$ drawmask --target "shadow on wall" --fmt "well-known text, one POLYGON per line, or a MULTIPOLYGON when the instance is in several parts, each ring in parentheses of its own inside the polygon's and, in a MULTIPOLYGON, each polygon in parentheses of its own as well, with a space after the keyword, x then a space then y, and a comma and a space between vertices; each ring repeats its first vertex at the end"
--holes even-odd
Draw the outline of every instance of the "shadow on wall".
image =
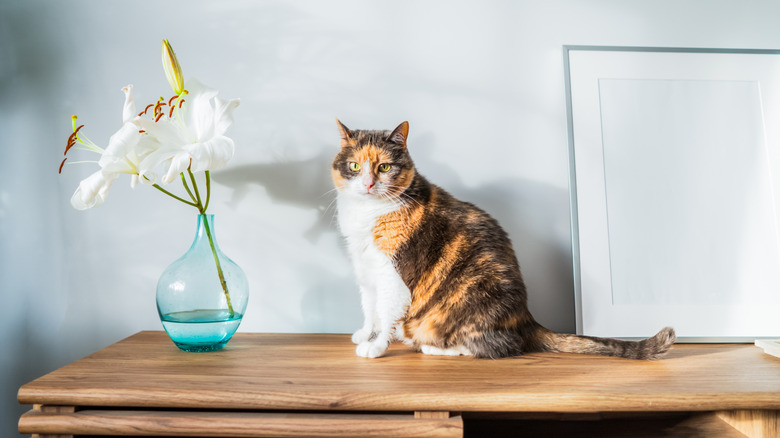
POLYGON ((432 147, 418 146, 435 144, 435 137, 427 135, 417 139, 417 145, 411 152, 420 172, 435 184, 439 181, 446 181, 446 185, 438 184, 461 200, 475 204, 495 218, 510 236, 528 289, 529 305, 533 314, 539 322, 553 330, 561 332, 574 332, 575 311, 573 278, 570 239, 569 204, 569 191, 527 179, 502 176, 475 187, 467 187, 460 175, 470 172, 468 168, 455 169, 442 163, 440 159, 431 156, 432 147))
POLYGON ((263 187, 272 201, 312 210, 318 211, 318 221, 304 232, 304 237, 313 244, 325 233, 336 231, 335 222, 335 193, 330 175, 330 164, 334 155, 330 146, 323 146, 320 153, 314 157, 299 161, 285 161, 237 166, 220 172, 215 176, 215 180, 233 190, 231 197, 226 203, 233 208, 237 207, 251 191, 252 186, 257 185, 263 187))
POLYGON ((463 198, 475 203, 495 217, 511 238, 528 290, 529 303, 532 313, 539 322, 555 331, 572 332, 575 328, 573 323, 575 319, 572 264, 569 240, 561 242, 560 230, 564 230, 568 237, 569 217, 559 215, 561 210, 554 207, 563 205, 568 206, 568 192, 544 184, 518 179, 501 179, 476 188, 456 192, 463 198))
MULTIPOLYGON (((456 170, 431 155, 432 147, 418 146, 412 152, 420 172, 435 183, 439 180, 448 182, 444 188, 460 199, 476 204, 498 220, 511 237, 529 290, 529 303, 535 316, 543 323, 558 331, 573 331, 574 311, 573 282, 570 247, 568 239, 569 217, 561 214, 562 209, 568 209, 568 192, 549 185, 524 179, 503 177, 477 187, 467 187, 459 176, 464 170, 456 170)), ((229 203, 235 206, 241 203, 254 185, 262 186, 274 202, 316 210, 318 219, 311 227, 303 232, 305 238, 313 244, 326 233, 336 232, 335 192, 331 178, 331 161, 335 154, 332 145, 327 145, 314 157, 299 161, 288 161, 240 166, 219 173, 218 181, 234 190, 229 203)), ((355 289, 354 280, 345 278, 343 284, 332 278, 333 284, 321 285, 307 294, 316 297, 313 301, 305 300, 303 314, 314 319, 323 321, 316 313, 326 311, 332 300, 322 296, 327 287, 355 289), (309 308, 310 302, 323 303, 319 309, 309 308)), ((415 140, 418 145, 433 144, 434 138, 429 134, 415 140)), ((333 311, 341 312, 338 303, 333 311)), ((359 299, 355 294, 353 301, 357 303, 359 299)))
MULTIPOLYGON (((4 179, 0 184, 0 273, 0 294, 3 300, 0 316, 4 336, 0 364, 0 436, 18 436, 16 425, 20 415, 31 407, 17 404, 17 390, 23 384, 79 357, 87 342, 77 338, 65 338, 58 332, 65 293, 62 282, 61 237, 56 165, 48 164, 39 151, 52 151, 45 145, 53 145, 60 154, 61 138, 52 143, 52 131, 45 121, 58 120, 57 108, 52 96, 58 95, 64 80, 60 74, 67 56, 67 39, 61 37, 65 30, 52 16, 57 17, 70 5, 49 4, 45 14, 33 7, 18 8, 3 4, 0 16, 0 111, 0 127, 7 141, 1 152, 0 169, 4 179), (53 33, 61 36, 53 43, 48 37, 53 33), (37 32, 45 27, 48 32, 37 32)), ((58 160, 56 153, 51 153, 52 161, 58 160)))

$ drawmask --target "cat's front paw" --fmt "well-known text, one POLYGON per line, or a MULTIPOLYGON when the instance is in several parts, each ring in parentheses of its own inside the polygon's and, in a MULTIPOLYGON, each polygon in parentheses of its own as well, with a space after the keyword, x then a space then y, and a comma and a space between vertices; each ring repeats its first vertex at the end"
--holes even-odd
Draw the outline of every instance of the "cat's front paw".
POLYGON ((351 338, 353 343, 357 345, 370 341, 376 334, 370 330, 365 328, 362 328, 354 333, 351 338))
POLYGON ((356 354, 359 356, 369 358, 376 358, 382 356, 386 351, 388 347, 388 343, 380 342, 363 342, 358 345, 356 349, 356 354))

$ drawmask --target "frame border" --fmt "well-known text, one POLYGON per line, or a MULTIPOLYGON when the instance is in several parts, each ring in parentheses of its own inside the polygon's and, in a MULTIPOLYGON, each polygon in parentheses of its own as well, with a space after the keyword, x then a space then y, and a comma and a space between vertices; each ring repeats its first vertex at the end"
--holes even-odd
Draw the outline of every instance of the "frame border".
MULTIPOLYGON (((562 45, 567 130, 569 176, 568 174, 571 234, 572 264, 574 289, 576 324, 576 331, 577 335, 583 335, 582 293, 579 234, 579 220, 576 179, 576 158, 575 154, 571 78, 570 53, 574 51, 609 52, 645 52, 688 53, 745 54, 770 55, 780 55, 780 49, 757 49, 713 48, 642 46, 613 46, 591 45, 562 45)), ((753 337, 682 337, 677 341, 688 342, 752 342, 757 338, 753 337)), ((627 337, 621 339, 640 339, 627 337)))

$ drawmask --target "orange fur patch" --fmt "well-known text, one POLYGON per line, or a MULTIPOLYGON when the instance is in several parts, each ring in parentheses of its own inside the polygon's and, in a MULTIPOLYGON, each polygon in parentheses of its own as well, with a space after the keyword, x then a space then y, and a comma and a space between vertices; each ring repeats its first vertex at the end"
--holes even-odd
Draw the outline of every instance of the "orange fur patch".
POLYGON ((466 216, 466 223, 471 224, 477 224, 481 223, 484 219, 483 215, 476 211, 469 211, 466 216))
MULTIPOLYGON (((414 203, 406 206, 396 211, 382 216, 377 219, 373 232, 375 245, 388 256, 393 257, 395 253, 411 236, 418 227, 423 217, 426 210, 422 205, 414 203)), ((434 189, 427 205, 428 209, 435 209, 438 195, 434 189)))
POLYGON ((412 292, 412 302, 410 305, 409 314, 415 314, 428 302, 435 291, 439 289, 441 281, 445 279, 449 274, 458 258, 461 250, 466 242, 466 237, 463 235, 458 235, 451 241, 446 244, 438 261, 433 267, 425 273, 417 284, 412 292))
POLYGON ((411 184, 414 178, 415 172, 413 168, 402 171, 395 179, 395 183, 393 188, 392 193, 397 195, 401 193, 407 189, 411 184))
POLYGON ((382 150, 373 145, 368 145, 360 149, 353 155, 355 161, 362 164, 363 162, 368 161, 372 163, 376 163, 380 161, 380 157, 385 155, 382 150))
POLYGON ((439 345, 441 338, 438 332, 437 327, 444 315, 438 314, 429 314, 426 317, 412 321, 407 322, 404 327, 405 336, 410 337, 416 345, 439 345))
MULTIPOLYGON (((352 160, 362 165, 367 161, 373 166, 369 170, 375 178, 379 175, 378 166, 381 164, 390 162, 391 157, 387 152, 373 145, 369 145, 358 150, 353 156, 352 160)), ((367 169, 363 169, 364 172, 367 169)))
POLYGON ((423 216, 424 207, 417 205, 403 207, 396 211, 382 216, 377 219, 373 232, 374 236, 374 241, 378 249, 392 257, 401 245, 408 240, 419 225, 423 216))
POLYGON ((346 180, 341 174, 338 170, 334 169, 331 170, 332 175, 332 179, 334 183, 338 190, 343 190, 346 184, 346 180))
POLYGON ((462 303, 469 294, 470 290, 476 281, 476 278, 472 277, 467 279, 463 282, 459 284, 455 290, 451 291, 447 296, 446 302, 444 304, 445 307, 455 307, 462 303))
POLYGON ((527 323, 528 319, 527 315, 517 312, 519 313, 514 314, 502 321, 500 321, 499 327, 503 329, 511 329, 519 327, 527 323))

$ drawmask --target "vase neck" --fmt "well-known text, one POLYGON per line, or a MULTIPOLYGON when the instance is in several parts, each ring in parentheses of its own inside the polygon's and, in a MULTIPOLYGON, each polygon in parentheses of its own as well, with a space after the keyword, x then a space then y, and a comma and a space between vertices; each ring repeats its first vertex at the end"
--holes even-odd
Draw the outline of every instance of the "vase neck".
POLYGON ((197 227, 195 239, 192 245, 193 248, 204 245, 208 247, 212 246, 218 250, 218 246, 216 238, 214 223, 214 214, 197 214, 197 227))

